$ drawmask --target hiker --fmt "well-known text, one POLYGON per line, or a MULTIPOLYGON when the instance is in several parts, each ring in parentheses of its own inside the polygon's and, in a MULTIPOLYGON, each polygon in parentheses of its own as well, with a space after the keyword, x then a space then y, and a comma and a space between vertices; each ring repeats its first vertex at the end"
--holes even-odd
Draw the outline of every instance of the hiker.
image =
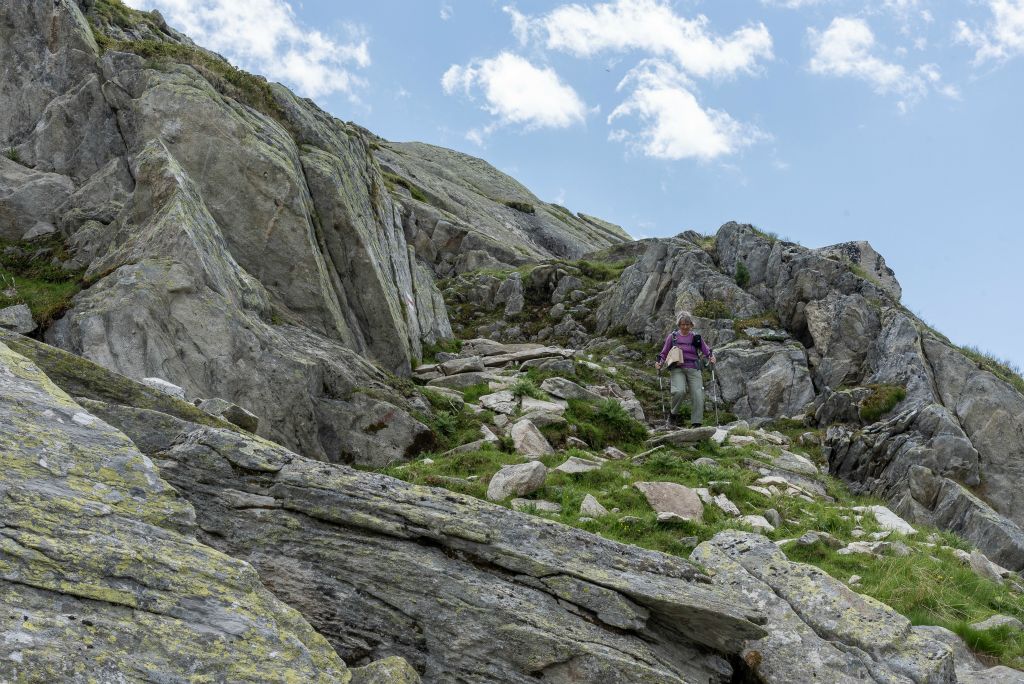
POLYGON ((683 424, 679 411, 688 390, 690 396, 691 410, 691 423, 693 427, 700 427, 703 422, 704 392, 698 352, 711 364, 717 363, 715 356, 700 336, 692 334, 694 323, 691 315, 684 311, 677 316, 678 329, 669 334, 657 359, 656 368, 660 371, 664 365, 669 369, 670 375, 671 406, 670 423, 677 426, 683 424))

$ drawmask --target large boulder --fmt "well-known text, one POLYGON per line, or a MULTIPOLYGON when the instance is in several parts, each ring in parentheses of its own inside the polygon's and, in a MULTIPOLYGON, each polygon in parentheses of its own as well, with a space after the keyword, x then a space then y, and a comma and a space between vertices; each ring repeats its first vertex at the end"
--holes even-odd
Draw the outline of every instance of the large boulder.
POLYGON ((9 618, 0 648, 0 681, 142 680, 209 673, 227 680, 243 682, 345 682, 348 669, 328 643, 295 611, 268 591, 251 565, 200 543, 194 507, 163 479, 155 466, 126 436, 76 403, 29 361, 0 342, 0 451, 4 456, 0 487, 8 494, 0 499, 5 542, 0 554, 0 607, 9 618))
POLYGON ((956 681, 954 655, 947 645, 911 625, 909 620, 876 600, 857 593, 815 566, 791 562, 771 540, 749 532, 725 531, 696 547, 690 558, 714 571, 714 583, 740 594, 768 616, 768 636, 746 642, 743 659, 757 681, 784 684, 814 681, 848 684, 866 681, 907 681, 952 684, 956 681))

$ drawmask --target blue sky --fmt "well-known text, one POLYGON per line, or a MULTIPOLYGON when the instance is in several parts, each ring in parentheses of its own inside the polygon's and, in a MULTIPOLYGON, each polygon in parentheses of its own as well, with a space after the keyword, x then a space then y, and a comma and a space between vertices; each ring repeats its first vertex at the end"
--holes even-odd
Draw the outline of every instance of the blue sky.
POLYGON ((371 3, 318 0, 129 0, 128 5, 161 9, 168 21, 244 68, 280 80, 342 119, 354 121, 393 141, 426 141, 480 156, 530 187, 539 197, 618 223, 636 237, 667 236, 689 229, 711 234, 726 220, 748 222, 810 247, 864 238, 884 256, 904 288, 904 303, 959 344, 973 344, 1024 367, 1022 306, 1024 112, 1024 0, 929 1, 755 0, 744 2, 621 0, 576 3, 497 0, 377 0, 371 3))

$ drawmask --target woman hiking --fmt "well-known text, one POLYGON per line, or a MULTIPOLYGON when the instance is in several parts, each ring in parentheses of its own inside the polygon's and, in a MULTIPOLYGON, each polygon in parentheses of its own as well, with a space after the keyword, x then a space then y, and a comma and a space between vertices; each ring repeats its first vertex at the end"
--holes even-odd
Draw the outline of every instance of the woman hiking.
POLYGON ((690 396, 691 410, 691 423, 693 427, 701 427, 703 420, 704 394, 698 352, 712 364, 716 363, 715 356, 700 336, 693 334, 694 322, 689 312, 683 311, 677 317, 678 330, 672 331, 667 337, 655 364, 659 372, 666 364, 670 373, 671 406, 670 423, 677 426, 682 425, 682 417, 678 414, 688 390, 690 396))

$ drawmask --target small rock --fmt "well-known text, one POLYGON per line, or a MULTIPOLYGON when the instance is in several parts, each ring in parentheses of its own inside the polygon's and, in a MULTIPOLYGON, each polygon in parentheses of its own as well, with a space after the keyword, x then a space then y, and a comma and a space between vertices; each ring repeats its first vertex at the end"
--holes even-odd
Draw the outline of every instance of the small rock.
POLYGON ((486 369, 482 358, 478 356, 471 356, 463 358, 457 358, 438 364, 439 370, 447 376, 469 372, 482 372, 486 369))
POLYGON ((180 387, 160 378, 151 377, 149 378, 143 378, 142 383, 152 388, 171 396, 185 401, 185 390, 180 387))
POLYGON ((250 432, 256 433, 259 422, 259 418, 247 410, 229 401, 219 398, 212 398, 204 401, 199 405, 200 409, 213 416, 221 418, 250 432))
POLYGON ((855 507, 852 509, 861 512, 869 512, 873 514, 877 522, 884 529, 891 530, 903 534, 914 534, 916 529, 888 508, 880 505, 855 507))
POLYGON ((798 442, 802 445, 807 446, 820 445, 821 441, 820 437, 817 433, 811 432, 805 432, 798 437, 798 442))
POLYGON ((869 535, 873 540, 880 541, 885 539, 893 533, 892 530, 887 530, 883 531, 871 533, 869 535))
POLYGON ((584 441, 578 438, 573 436, 568 436, 565 441, 566 448, 572 448, 584 450, 589 449, 589 445, 584 441))
POLYGON ((510 433, 516 451, 529 459, 535 459, 554 452, 554 450, 540 431, 529 419, 524 418, 513 424, 510 433))
POLYGON ((513 495, 522 497, 529 494, 541 488, 546 478, 547 469, 541 462, 533 461, 531 462, 503 467, 491 478, 486 495, 489 500, 499 501, 513 495))
POLYGON ((497 413, 506 414, 511 414, 518 410, 518 402, 515 396, 510 391, 504 390, 479 397, 478 401, 481 406, 497 413))
POLYGON ((993 564, 984 554, 976 550, 971 552, 969 562, 972 569, 979 576, 993 581, 997 583, 1001 583, 1002 577, 993 564))
POLYGON ((532 509, 544 513, 560 513, 563 508, 559 504, 541 499, 534 500, 522 498, 514 498, 511 502, 512 508, 517 511, 527 511, 532 509))
POLYGON ((714 459, 707 457, 702 457, 697 459, 693 463, 693 465, 699 468, 714 468, 718 466, 718 462, 714 459))
POLYGON ((19 304, 0 309, 0 328, 12 331, 19 334, 28 334, 35 330, 37 326, 27 305, 23 304, 19 304))
POLYGON ((862 537, 866 534, 864 530, 860 528, 854 528, 851 532, 851 537, 858 538, 862 537))
POLYGON ((847 582, 851 586, 856 586, 860 584, 862 580, 862 577, 858 575, 851 575, 847 582))
POLYGON ((762 533, 766 533, 774 531, 775 527, 768 522, 763 516, 757 515, 747 515, 737 518, 737 522, 743 523, 748 525, 758 532, 762 533))
POLYGON ((714 433, 711 437, 711 441, 715 442, 715 443, 720 445, 725 442, 729 435, 728 431, 724 429, 717 428, 714 433))
POLYGON ((783 450, 782 454, 774 458, 772 462, 776 467, 793 472, 802 474, 813 475, 818 474, 818 468, 807 458, 798 454, 783 450))
POLYGON ((727 440, 730 445, 737 446, 744 446, 756 443, 756 439, 752 436, 744 435, 730 435, 727 440))
POLYGON ((686 446, 709 439, 715 434, 715 427, 702 427, 677 430, 655 437, 647 441, 648 447, 663 446, 686 446))
POLYGON ((606 458, 612 460, 622 460, 628 458, 627 454, 618 449, 613 446, 608 446, 601 454, 606 458))
POLYGON ((681 545, 688 547, 695 547, 699 542, 699 538, 695 536, 685 536, 687 537, 682 537, 678 540, 681 545))
POLYGON ((53 234, 57 232, 57 228, 51 223, 42 221, 38 221, 23 234, 21 239, 26 241, 53 234))
POLYGON ((727 514, 735 517, 740 516, 740 510, 732 501, 727 498, 725 494, 719 494, 712 499, 713 503, 721 510, 727 514))
POLYGON ((981 631, 986 631, 1002 627, 1008 627, 1015 630, 1024 630, 1024 623, 1015 617, 998 614, 990 617, 983 621, 972 624, 970 628, 981 631))
POLYGON ((591 517, 586 516, 582 516, 578 518, 578 521, 582 523, 594 522, 595 519, 591 517))
POLYGON ((641 522, 641 518, 634 516, 624 516, 620 519, 620 523, 628 525, 636 524, 641 522))
POLYGON ((602 505, 591 495, 587 493, 581 505, 580 514, 596 518, 604 516, 608 514, 608 510, 602 505))
POLYGON ((601 469, 601 464, 596 462, 576 457, 571 457, 555 468, 556 471, 572 474, 577 474, 601 469))
POLYGON ((541 385, 542 390, 552 395, 565 399, 578 399, 595 402, 601 401, 602 397, 576 383, 564 378, 552 377, 544 380, 541 385))
POLYGON ((783 521, 781 516, 777 510, 773 508, 766 509, 763 514, 765 518, 772 526, 777 528, 782 526, 783 521))
POLYGON ((795 541, 799 544, 809 546, 820 542, 833 549, 839 549, 844 546, 843 542, 834 536, 826 532, 816 531, 808 531, 795 541))
POLYGON ((425 458, 420 461, 424 465, 431 465, 435 463, 434 459, 429 458, 425 458))
POLYGON ((632 485, 643 493, 649 504, 659 515, 660 521, 662 514, 670 514, 681 519, 702 522, 703 514, 703 504, 698 495, 694 490, 677 483, 669 482, 638 482, 632 485))

